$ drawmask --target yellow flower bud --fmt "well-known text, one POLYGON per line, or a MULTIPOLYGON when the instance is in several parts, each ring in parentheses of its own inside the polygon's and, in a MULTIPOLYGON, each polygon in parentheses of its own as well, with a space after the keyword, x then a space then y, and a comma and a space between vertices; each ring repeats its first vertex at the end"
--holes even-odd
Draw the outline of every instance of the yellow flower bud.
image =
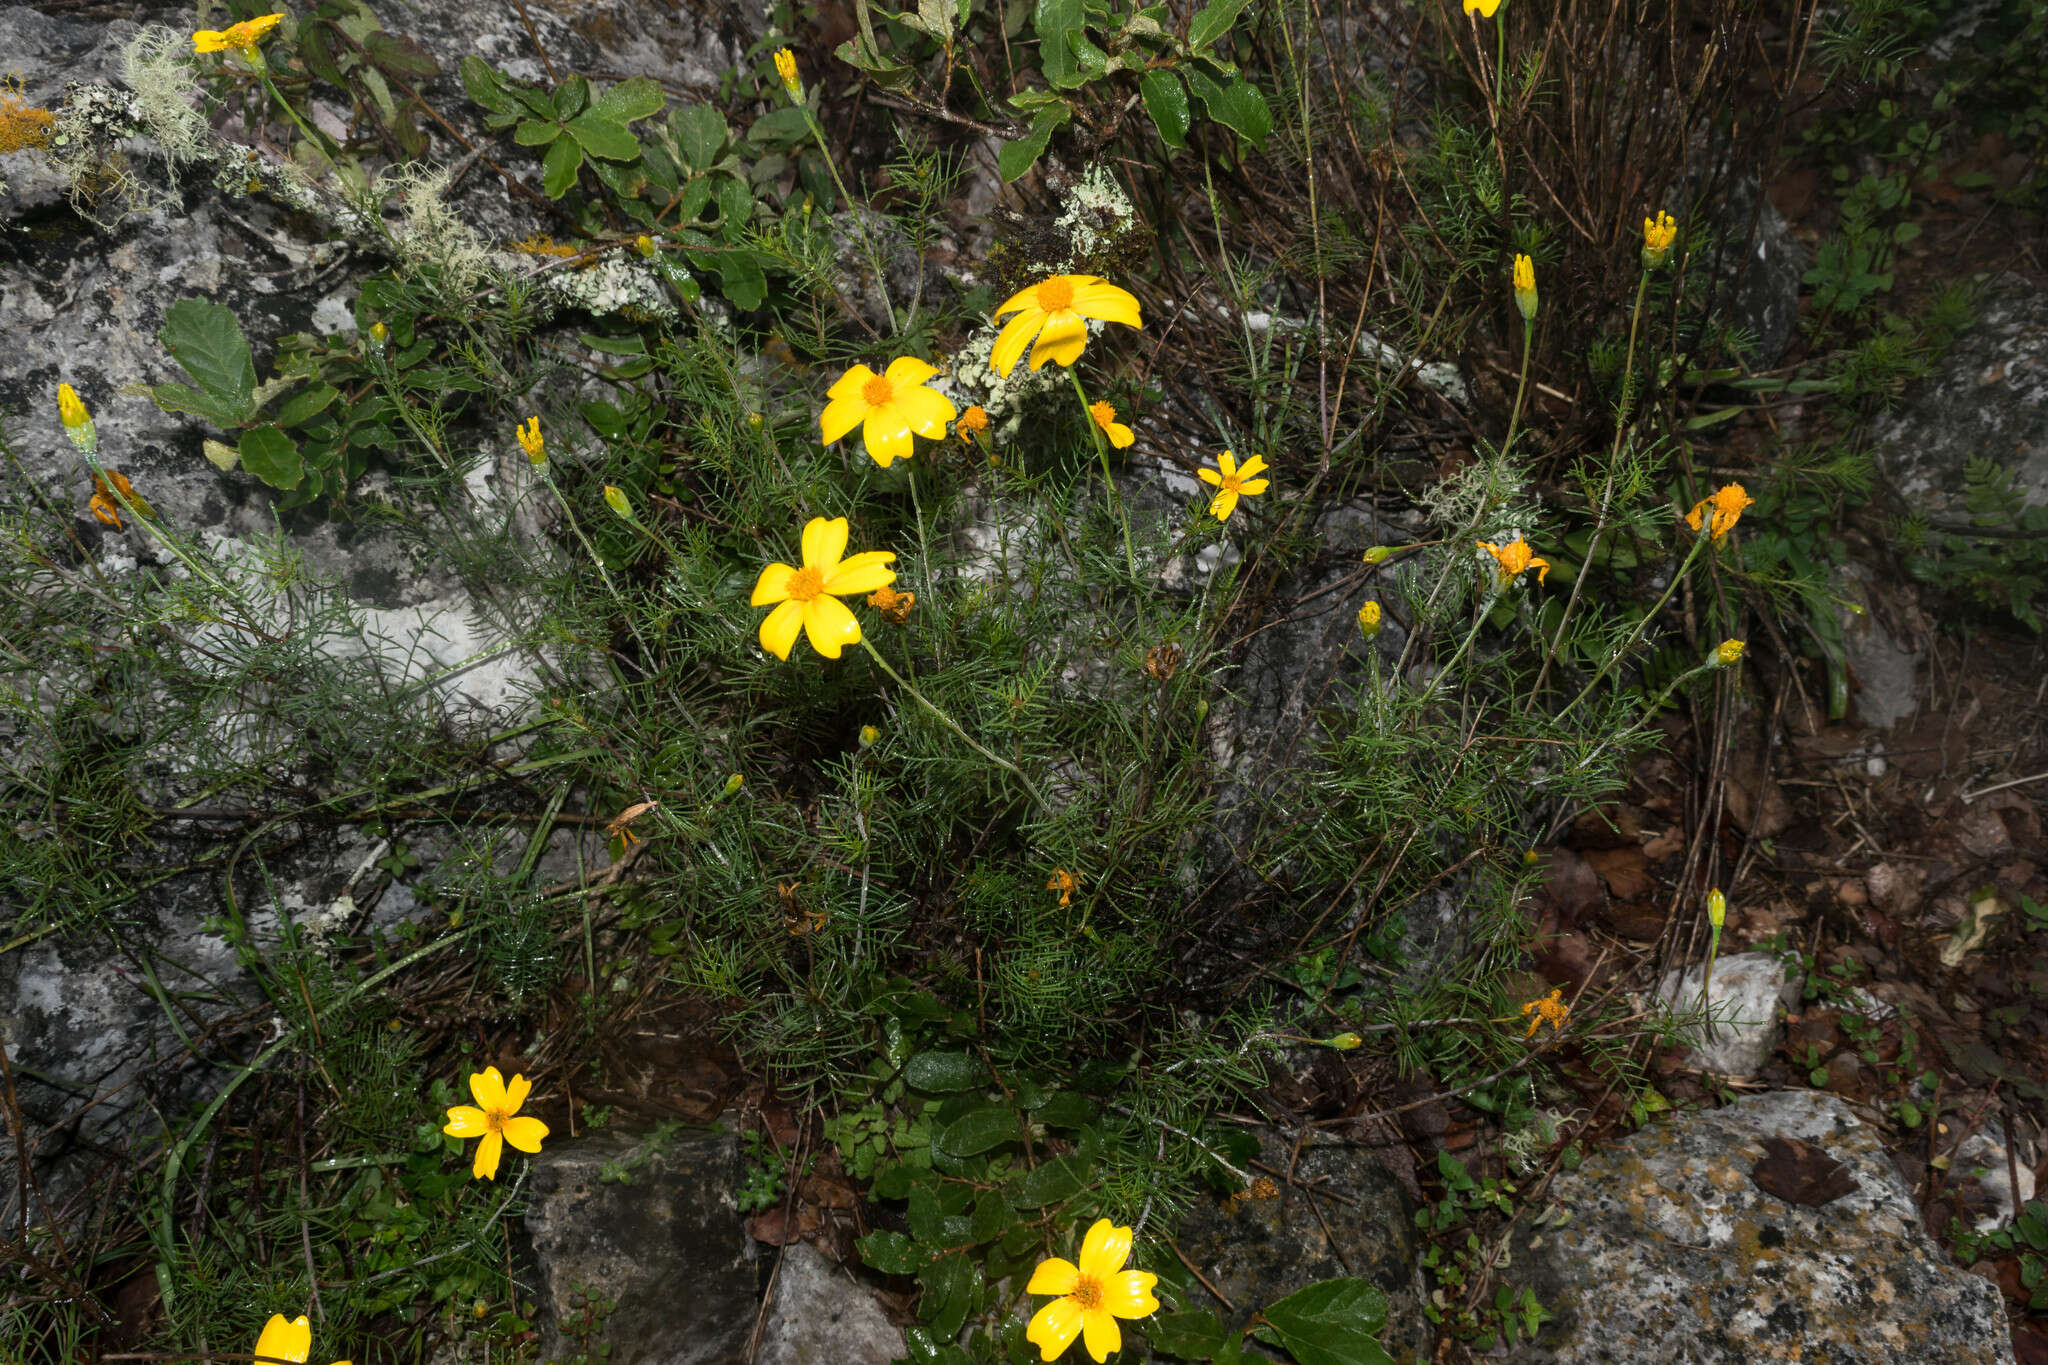
POLYGON ((1642 265, 1645 270, 1654 270, 1663 264, 1676 238, 1677 223, 1669 214, 1660 210, 1654 219, 1645 218, 1643 231, 1644 243, 1641 254, 1642 265))
POLYGON ((528 456, 531 463, 537 466, 546 462, 545 440, 540 428, 538 416, 531 416, 526 423, 519 425, 515 429, 519 443, 528 456))
POLYGON ((388 336, 388 327, 380 321, 373 324, 369 333, 372 344, 380 348, 386 343, 388 336))
POLYGON ((1723 641, 1715 650, 1709 666, 1718 667, 1731 667, 1741 659, 1745 649, 1745 642, 1737 639, 1729 639, 1723 641))
POLYGON ((656 246, 650 235, 642 234, 635 238, 634 249, 645 258, 652 259, 656 254, 656 246))
POLYGON ((1712 927, 1717 930, 1724 926, 1726 913, 1726 900, 1722 891, 1717 888, 1712 890, 1708 899, 1708 916, 1712 927))
POLYGON ((775 68, 793 102, 803 103, 803 89, 794 54, 787 48, 781 48, 774 55, 775 68))
POLYGON ((1517 254, 1514 258, 1512 270, 1512 283, 1515 303, 1525 321, 1533 322, 1538 312, 1539 301, 1531 257, 1525 254, 1517 254))
POLYGON ((1325 1045, 1335 1050, 1345 1051, 1354 1050, 1361 1046, 1363 1042, 1362 1036, 1356 1032, 1346 1031, 1324 1041, 1325 1045))
POLYGON ((1358 610, 1357 619, 1361 632, 1365 640, 1370 641, 1380 632, 1382 624, 1382 606, 1377 600, 1369 600, 1358 610))
POLYGON ((749 428, 758 432, 765 424, 765 419, 763 414, 759 412, 749 412, 747 419, 749 428))
POLYGON ((730 797, 738 793, 744 785, 744 776, 739 773, 733 773, 728 778, 723 789, 722 797, 730 797))
POLYGON ((878 727, 871 725, 864 725, 858 733, 858 744, 863 748, 871 747, 879 740, 881 733, 878 727))
POLYGON ((630 502, 624 491, 615 486, 605 485, 603 492, 604 499, 615 514, 625 521, 634 522, 636 518, 630 502))
POLYGON ((1535 848, 1525 849, 1521 859, 1524 866, 1535 866, 1540 860, 1540 855, 1535 848))
POLYGON ((69 382, 58 385, 58 401, 60 420, 72 444, 85 456, 95 455, 98 447, 96 428, 89 411, 69 382))
POLYGON ((1394 552, 1393 547, 1382 545, 1377 545, 1368 549, 1362 557, 1362 562, 1368 565, 1377 565, 1385 562, 1392 557, 1394 552))

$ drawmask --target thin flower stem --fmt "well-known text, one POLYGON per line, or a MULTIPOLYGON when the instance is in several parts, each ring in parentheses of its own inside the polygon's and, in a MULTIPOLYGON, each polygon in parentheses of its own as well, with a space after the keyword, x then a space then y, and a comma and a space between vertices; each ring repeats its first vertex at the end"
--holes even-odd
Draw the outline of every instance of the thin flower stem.
POLYGON ((967 734, 953 718, 900 675, 863 635, 859 642, 878 666, 900 687, 919 702, 945 726, 977 752, 1012 775, 1039 806, 1049 814, 1054 813, 1051 805, 1016 765, 994 753, 967 734))
POLYGON ((543 464, 537 467, 543 481, 554 496, 575 536, 589 556, 608 592, 618 605, 630 632, 646 654, 644 666, 652 668, 654 662, 647 642, 641 635, 638 624, 630 607, 610 577, 600 556, 581 528, 569 503, 554 480, 547 466, 543 464))
POLYGON ((1508 431, 1500 449, 1500 455, 1504 458, 1509 451, 1518 432, 1519 422, 1527 387, 1527 382, 1533 345, 1533 319, 1524 319, 1524 354, 1519 373, 1517 390, 1508 431))
POLYGON ((1133 580, 1138 574, 1132 543, 1128 515, 1111 473, 1106 435, 1096 421, 1076 371, 1068 366, 1068 373, 1081 408, 1085 424, 1093 439, 1100 461, 1107 492, 1121 529, 1128 567, 1133 580))
POLYGON ((316 132, 306 124, 299 114, 273 82, 266 63, 258 67, 258 74, 264 86, 311 145, 329 159, 331 165, 339 149, 330 138, 316 132))
MULTIPOLYGON (((1637 623, 1627 638, 1612 652, 1578 694, 1557 713, 1559 720, 1583 701, 1612 669, 1635 645, 1661 610, 1669 601, 1710 538, 1703 532, 1656 602, 1637 623)), ((1667 688, 1664 695, 1668 696, 1671 689, 1667 688)))

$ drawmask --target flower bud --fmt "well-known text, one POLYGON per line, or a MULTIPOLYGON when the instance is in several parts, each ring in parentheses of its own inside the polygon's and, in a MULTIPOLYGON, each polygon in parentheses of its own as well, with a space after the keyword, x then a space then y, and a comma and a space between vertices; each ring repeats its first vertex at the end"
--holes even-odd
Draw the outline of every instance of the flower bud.
POLYGON ((1741 658, 1745 648, 1745 642, 1737 639, 1727 639, 1715 648, 1712 656, 1708 662, 1710 667, 1733 667, 1741 658))
POLYGON ((1362 1036, 1356 1032, 1347 1031, 1325 1040, 1325 1045, 1335 1050, 1344 1051, 1354 1050, 1360 1047, 1363 1042, 1362 1036))
POLYGON ((373 346, 381 349, 385 344, 388 338, 388 328, 383 322, 379 321, 372 325, 369 331, 369 337, 373 346))
POLYGON ((626 494, 616 486, 606 485, 603 491, 604 498, 611 510, 622 519, 630 523, 636 521, 634 511, 626 494))
POLYGON ((634 240, 634 248, 643 258, 652 259, 656 254, 656 246, 651 236, 642 233, 634 240))
POLYGON ((777 72, 793 102, 801 104, 803 100, 803 89, 795 58, 790 49, 782 47, 774 55, 774 62, 777 72))
POLYGON ((858 733, 858 740, 860 747, 864 749, 872 746, 879 741, 881 734, 879 728, 873 725, 864 725, 858 733))
POLYGON ((1382 606, 1377 600, 1370 600, 1361 606, 1357 614, 1357 619, 1363 638, 1367 641, 1373 640, 1380 632, 1382 624, 1382 606))
POLYGON ((1724 926, 1726 913, 1726 900, 1722 891, 1717 888, 1711 891, 1708 900, 1708 915, 1711 926, 1718 931, 1724 926))
POLYGON ((546 462, 545 441, 537 416, 530 416, 526 423, 514 427, 520 445, 533 465, 541 465, 546 462))
POLYGON ((1393 546, 1377 545, 1367 549, 1362 557, 1362 562, 1368 565, 1377 565, 1385 562, 1391 558, 1394 552, 1393 546))
POLYGON ((765 418, 763 414, 757 411, 748 412, 747 421, 750 429, 756 431, 761 430, 765 424, 765 418))
POLYGON ((722 796, 730 797, 738 793, 744 785, 744 776, 739 773, 733 773, 728 778, 724 786, 722 796))
POLYGON ((1641 254, 1642 265, 1646 271, 1656 269, 1664 263, 1676 238, 1677 223, 1669 214, 1660 210, 1655 219, 1645 218, 1643 233, 1644 243, 1641 254))
POLYGON ((1539 301, 1531 257, 1525 254, 1517 254, 1513 260, 1512 281, 1515 304, 1526 322, 1533 322, 1537 316, 1539 301))
POLYGON ((80 453, 89 456, 96 454, 98 446, 96 428, 89 411, 69 382, 58 385, 58 401, 60 420, 70 441, 80 453))

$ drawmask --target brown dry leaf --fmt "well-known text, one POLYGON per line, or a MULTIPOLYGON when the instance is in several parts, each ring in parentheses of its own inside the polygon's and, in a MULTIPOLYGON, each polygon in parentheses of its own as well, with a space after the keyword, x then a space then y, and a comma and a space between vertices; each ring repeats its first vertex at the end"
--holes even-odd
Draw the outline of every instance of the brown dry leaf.
POLYGON ((1583 856, 1604 881, 1610 894, 1619 900, 1635 900, 1649 895, 1654 889, 1654 883, 1647 870, 1648 860, 1640 846, 1589 852, 1583 856))
POLYGON ((1752 1166, 1752 1179, 1759 1188, 1788 1203, 1806 1206, 1821 1206, 1861 1188, 1847 1167, 1819 1146, 1794 1138, 1765 1137, 1760 1140, 1766 1154, 1752 1166))
POLYGON ((1604 899, 1600 881, 1591 864, 1578 853, 1568 848, 1558 848, 1548 855, 1548 877, 1543 894, 1556 910, 1559 922, 1567 926, 1576 926, 1598 910, 1604 899))

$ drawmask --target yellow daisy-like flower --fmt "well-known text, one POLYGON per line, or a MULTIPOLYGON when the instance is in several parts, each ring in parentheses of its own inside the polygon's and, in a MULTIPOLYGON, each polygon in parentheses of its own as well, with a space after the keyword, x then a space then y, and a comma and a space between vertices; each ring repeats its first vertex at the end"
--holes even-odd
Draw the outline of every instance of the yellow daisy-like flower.
POLYGON ((1078 1265, 1055 1256, 1040 1263, 1027 1286, 1027 1293, 1060 1296, 1039 1308, 1027 1327, 1026 1339, 1040 1348, 1042 1361, 1056 1360, 1079 1334, 1089 1355, 1100 1365, 1121 1348, 1122 1338, 1117 1318, 1138 1319, 1158 1312, 1160 1305, 1153 1292, 1159 1277, 1151 1272, 1124 1269, 1134 1240, 1132 1230, 1101 1218, 1086 1232, 1078 1265))
MULTIPOLYGON (((259 1365, 304 1365, 310 1353, 311 1329, 307 1316, 303 1315, 289 1321, 280 1314, 273 1314, 260 1333, 254 1352, 259 1365)), ((336 1361, 333 1365, 350 1365, 349 1361, 336 1361)))
POLYGON ((1548 996, 1523 1004, 1520 1011, 1523 1016, 1531 1016, 1525 1038, 1533 1038, 1539 1027, 1546 1022, 1552 1026, 1555 1032, 1561 1032, 1568 1019, 1570 1007, 1561 1000, 1562 988, 1555 988, 1548 996))
POLYGON ((1254 456, 1239 467, 1232 451, 1226 449, 1217 456, 1218 470, 1204 469, 1197 470, 1200 480, 1219 489, 1210 502, 1208 511, 1220 521, 1227 521, 1234 511, 1240 496, 1258 495, 1268 490, 1270 480, 1252 477, 1268 468, 1262 456, 1254 456))
POLYGON ((1091 404, 1089 411, 1095 423, 1107 436, 1112 446, 1119 449, 1127 448, 1134 443, 1135 437, 1130 427, 1118 422, 1116 408, 1105 400, 1091 404))
POLYGON ((257 45, 285 18, 284 14, 279 12, 236 23, 224 31, 202 30, 194 32, 192 41, 195 53, 203 54, 230 51, 238 51, 253 64, 261 60, 257 45))
POLYGON ((1676 239, 1678 223, 1668 213, 1660 210, 1655 219, 1645 218, 1643 231, 1644 243, 1641 256, 1643 266, 1646 270, 1655 269, 1663 263, 1676 239))
POLYGON ((1526 321, 1532 322, 1538 313, 1539 301, 1531 257, 1525 254, 1518 254, 1514 257, 1512 271, 1512 285, 1515 304, 1526 321))
POLYGON ((452 1106, 447 1111, 448 1122, 441 1131, 453 1137, 482 1139, 476 1151, 473 1168, 474 1177, 494 1180, 501 1160, 503 1144, 508 1142, 523 1152, 538 1153, 549 1128, 540 1119, 517 1114, 532 1086, 522 1075, 515 1074, 508 1087, 496 1067, 487 1067, 483 1072, 470 1075, 469 1088, 477 1106, 452 1106))
POLYGON ((1482 17, 1489 18, 1493 17, 1501 4, 1501 0, 1464 0, 1463 9, 1466 14, 1479 13, 1482 17))
POLYGON ((1534 555, 1532 547, 1520 536, 1505 546, 1500 546, 1486 542, 1478 542, 1477 546, 1491 555, 1496 560, 1499 587, 1504 588, 1521 574, 1531 568, 1539 570, 1539 584, 1546 579, 1549 566, 1547 561, 1534 555))
POLYGON ((531 463, 538 465, 546 461, 545 439, 537 416, 530 416, 526 423, 518 425, 515 429, 520 446, 528 456, 531 463))
POLYGON ((845 647, 862 642, 861 624, 839 596, 868 594, 893 583, 897 574, 886 566, 895 560, 894 552, 872 551, 842 559, 850 535, 847 518, 813 518, 801 532, 802 568, 775 561, 762 570, 751 597, 752 606, 776 606, 760 625, 759 638, 763 648, 786 662, 800 632, 807 635, 814 649, 825 658, 838 659, 845 647))
POLYGON ((1132 294, 1093 275, 1056 275, 1016 293, 994 313, 998 320, 1011 311, 1019 314, 1001 328, 991 351, 991 365, 1006 378, 1030 345, 1030 369, 1035 372, 1049 361, 1068 367, 1082 354, 1087 338, 1086 319, 1093 319, 1142 328, 1140 303, 1132 294))
POLYGON ((1740 483, 1729 483, 1711 497, 1697 502, 1686 517, 1689 527, 1698 532, 1711 510, 1710 533, 1713 541, 1718 542, 1737 524, 1744 510, 1755 503, 1740 483))
POLYGON ((905 356, 891 362, 885 373, 879 375, 864 365, 855 365, 831 387, 820 420, 824 445, 836 443, 856 426, 862 426, 866 452, 883 468, 914 453, 913 433, 932 439, 943 439, 958 411, 949 399, 923 386, 940 371, 921 359, 905 356))

